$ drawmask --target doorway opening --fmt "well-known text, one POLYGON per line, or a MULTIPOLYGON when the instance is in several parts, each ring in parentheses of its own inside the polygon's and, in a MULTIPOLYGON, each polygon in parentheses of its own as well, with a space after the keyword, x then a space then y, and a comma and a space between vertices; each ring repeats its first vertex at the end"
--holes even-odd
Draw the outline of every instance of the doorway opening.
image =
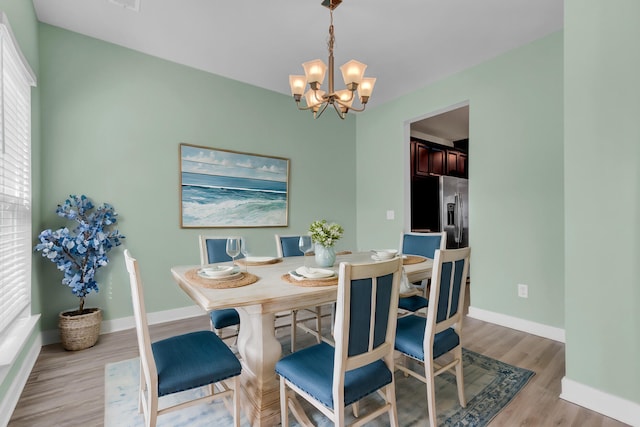
POLYGON ((417 232, 447 232, 447 248, 462 247, 468 246, 468 180, 469 158, 469 104, 455 106, 449 109, 409 123, 408 154, 407 171, 409 175, 407 197, 409 217, 405 219, 405 228, 417 232))
POLYGON ((469 102, 464 102, 407 122, 407 160, 405 164, 406 169, 405 206, 405 229, 414 232, 446 232, 447 248, 469 247, 469 200, 468 196, 469 146, 469 102))

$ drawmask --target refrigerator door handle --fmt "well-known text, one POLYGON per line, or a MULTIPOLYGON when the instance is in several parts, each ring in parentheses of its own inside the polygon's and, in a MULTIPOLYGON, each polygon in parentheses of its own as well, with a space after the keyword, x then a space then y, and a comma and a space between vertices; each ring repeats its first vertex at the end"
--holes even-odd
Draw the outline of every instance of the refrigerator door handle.
POLYGON ((459 232, 458 242, 461 243, 463 242, 463 236, 464 230, 463 225, 463 205, 462 207, 463 202, 462 197, 459 197, 459 202, 458 209, 459 207, 458 222, 458 234, 459 232))
POLYGON ((455 243, 460 243, 461 237, 461 227, 460 216, 461 214, 460 197, 459 193, 455 193, 455 200, 454 223, 454 239, 455 243))

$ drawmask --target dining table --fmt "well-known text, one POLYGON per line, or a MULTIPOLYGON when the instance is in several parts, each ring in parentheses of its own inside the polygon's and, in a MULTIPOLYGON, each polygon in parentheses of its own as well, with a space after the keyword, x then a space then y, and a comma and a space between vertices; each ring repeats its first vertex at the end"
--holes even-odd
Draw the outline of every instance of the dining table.
MULTIPOLYGON (((304 265, 313 266, 313 257, 295 257, 275 258, 261 257, 263 262, 250 263, 248 258, 241 267, 241 280, 235 280, 227 285, 221 280, 207 280, 201 276, 202 265, 185 265, 171 267, 171 272, 179 287, 198 305, 207 312, 220 309, 235 308, 240 316, 240 327, 236 346, 242 364, 240 402, 245 415, 252 426, 274 426, 280 423, 279 383, 275 371, 275 365, 282 355, 282 346, 275 335, 275 317, 277 313, 332 303, 337 300, 337 280, 295 280, 289 273, 304 265)), ((431 277, 432 259, 405 255, 404 268, 410 283, 414 283, 431 277)), ((337 256, 335 264, 331 267, 337 274, 341 261, 356 264, 375 262, 371 252, 356 252, 337 256)), ((226 263, 210 264, 210 266, 230 265, 226 263)))

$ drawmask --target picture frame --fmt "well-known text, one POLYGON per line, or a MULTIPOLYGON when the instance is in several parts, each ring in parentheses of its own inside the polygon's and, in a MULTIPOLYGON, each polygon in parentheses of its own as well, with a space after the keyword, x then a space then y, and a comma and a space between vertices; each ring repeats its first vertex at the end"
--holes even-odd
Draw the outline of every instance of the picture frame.
POLYGON ((290 160, 286 158, 262 155, 181 143, 179 147, 180 173, 180 219, 182 228, 226 228, 249 227, 287 227, 288 221, 290 160))

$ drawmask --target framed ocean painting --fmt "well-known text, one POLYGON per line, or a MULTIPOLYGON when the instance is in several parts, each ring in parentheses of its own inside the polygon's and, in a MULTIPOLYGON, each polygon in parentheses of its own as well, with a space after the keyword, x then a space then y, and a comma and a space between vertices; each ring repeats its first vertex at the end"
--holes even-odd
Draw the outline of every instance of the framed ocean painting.
POLYGON ((182 143, 179 148, 180 162, 180 170, 181 228, 230 227, 280 227, 288 225, 289 159, 252 154, 192 145, 182 143))

